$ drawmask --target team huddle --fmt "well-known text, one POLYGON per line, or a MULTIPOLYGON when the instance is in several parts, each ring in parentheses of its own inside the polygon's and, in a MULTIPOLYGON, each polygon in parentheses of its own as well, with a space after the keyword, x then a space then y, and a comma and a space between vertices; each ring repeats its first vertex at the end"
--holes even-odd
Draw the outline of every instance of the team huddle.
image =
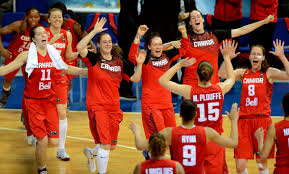
POLYGON ((34 8, 28 9, 24 20, 17 21, 0 29, 0 36, 14 31, 14 37, 6 50, 0 41, 1 55, 5 57, 5 66, 0 67, 0 76, 5 75, 1 100, 1 104, 5 106, 9 95, 11 91, 10 86, 20 66, 25 80, 24 96, 22 102, 22 112, 27 132, 28 143, 34 144, 38 173, 46 174, 47 147, 58 147, 56 157, 67 162, 70 158, 65 149, 67 126, 66 110, 68 101, 68 93, 71 87, 70 83, 74 75, 87 75, 87 84, 86 105, 88 114, 90 130, 95 142, 95 148, 86 147, 83 152, 87 159, 87 167, 90 172, 107 173, 107 169, 110 151, 116 148, 120 123, 124 117, 120 108, 119 93, 120 84, 122 79, 134 82, 142 81, 142 90, 141 107, 142 121, 146 138, 142 138, 140 129, 136 123, 132 121, 129 127, 135 135, 135 141, 137 149, 142 150, 146 160, 135 167, 134 173, 151 174, 187 173, 210 174, 229 173, 225 159, 225 148, 234 148, 237 174, 248 174, 246 167, 248 159, 254 159, 255 155, 260 174, 269 174, 266 158, 274 158, 274 142, 277 146, 276 163, 274 173, 287 173, 289 169, 289 150, 288 146, 289 128, 289 92, 284 97, 282 103, 284 114, 284 120, 272 125, 270 106, 274 81, 279 80, 289 80, 289 63, 284 53, 284 42, 277 40, 273 42, 274 48, 270 53, 279 58, 283 64, 285 71, 270 67, 266 62, 265 49, 261 44, 252 46, 249 55, 250 67, 233 70, 231 60, 237 56, 237 43, 231 39, 248 33, 274 20, 274 16, 270 15, 265 19, 236 29, 227 29, 208 32, 204 30, 204 19, 200 11, 194 10, 188 14, 190 26, 178 26, 182 39, 163 44, 162 39, 158 33, 150 32, 146 25, 140 25, 128 55, 122 55, 118 46, 112 45, 112 37, 106 31, 105 25, 108 20, 99 17, 90 33, 85 32, 78 23, 72 19, 62 17, 67 12, 66 7, 60 4, 56 4, 49 9, 48 14, 41 17, 49 23, 47 29, 40 24, 40 14, 38 10, 34 8), (231 122, 231 137, 224 137, 222 107, 223 109, 224 95, 230 91, 236 80, 241 80, 242 84, 241 100, 239 108, 235 102, 227 114, 231 122), (183 124, 177 127, 172 101, 171 92, 184 97, 183 101, 180 106, 180 116, 183 124), (179 84, 171 80, 174 75, 184 67, 183 84, 179 84), (130 61, 135 67, 133 74, 128 73, 129 63, 122 58, 128 56, 130 61), (77 68, 78 57, 84 62, 87 68, 77 68), (220 50, 224 60, 223 64, 218 69, 218 60, 220 50), (171 160, 165 158, 167 143, 170 147, 171 160), (176 53, 172 58, 164 52, 176 49, 176 53), (144 49, 140 49, 141 38, 145 38, 144 49), (91 39, 97 34, 95 46, 91 39), (174 66, 170 66, 173 61, 178 61, 174 66), (220 77, 226 79, 220 83, 220 77))

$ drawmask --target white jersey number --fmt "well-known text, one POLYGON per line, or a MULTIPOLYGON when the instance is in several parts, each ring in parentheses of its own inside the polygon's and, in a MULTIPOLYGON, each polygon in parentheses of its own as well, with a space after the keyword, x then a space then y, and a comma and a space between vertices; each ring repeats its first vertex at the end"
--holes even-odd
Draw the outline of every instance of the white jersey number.
POLYGON ((44 70, 41 70, 42 74, 42 76, 40 80, 42 81, 51 80, 50 73, 51 75, 51 73, 50 69, 45 69, 47 70, 42 69, 44 70))
POLYGON ((255 85, 248 85, 248 95, 250 96, 254 96, 255 94, 255 85))
POLYGON ((205 104, 197 104, 198 109, 199 107, 199 111, 200 117, 198 119, 199 122, 203 122, 208 120, 211 121, 216 121, 218 120, 220 111, 219 108, 215 108, 213 107, 217 107, 219 106, 219 102, 210 102, 209 104, 208 102, 207 108, 208 118, 206 118, 205 109, 205 104))
POLYGON ((196 146, 192 145, 187 145, 183 146, 183 165, 186 166, 195 166, 196 164, 196 146))

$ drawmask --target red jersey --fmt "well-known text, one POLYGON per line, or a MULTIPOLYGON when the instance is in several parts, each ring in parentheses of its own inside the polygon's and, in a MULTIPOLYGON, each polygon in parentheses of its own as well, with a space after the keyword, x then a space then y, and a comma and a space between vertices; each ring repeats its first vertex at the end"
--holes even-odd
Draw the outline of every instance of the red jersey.
POLYGON ((215 18, 222 21, 234 21, 242 19, 242 1, 240 0, 216 0, 215 6, 214 17, 215 18))
POLYGON ((191 35, 187 38, 182 38, 181 42, 182 48, 186 49, 185 50, 185 54, 181 57, 188 58, 186 57, 192 58, 192 57, 196 58, 196 63, 189 67, 186 67, 184 73, 183 80, 183 84, 191 85, 198 85, 197 70, 197 68, 200 62, 205 60, 211 63, 213 67, 213 73, 211 83, 215 84, 219 82, 218 71, 218 66, 219 44, 219 40, 222 40, 221 41, 226 38, 230 38, 231 36, 231 30, 217 30, 213 33, 214 32, 206 32, 202 34, 193 34, 191 35), (216 35, 218 35, 218 39, 216 35))
MULTIPOLYGON (((163 87, 164 86, 161 86, 158 80, 167 70, 169 70, 171 62, 177 59, 179 57, 175 57, 171 60, 164 54, 162 54, 162 56, 158 58, 154 58, 152 57, 148 60, 147 64, 143 64, 142 69, 142 95, 141 99, 142 105, 148 105, 152 108, 164 109, 173 107, 172 103, 172 99, 171 92, 163 87)), ((129 61, 131 61, 135 66, 136 64, 136 57, 138 53, 139 44, 134 44, 134 42, 131 46, 129 54, 129 61)))
POLYGON ((36 98, 47 98, 55 94, 54 87, 55 74, 56 70, 48 53, 44 56, 40 55, 42 54, 37 53, 38 57, 38 68, 35 68, 32 72, 29 78, 28 79, 28 75, 25 71, 25 85, 24 92, 23 92, 25 97, 36 98))
POLYGON ((150 159, 150 160, 145 161, 141 163, 141 174, 176 174, 176 161, 175 161, 168 159, 154 160, 150 159))
POLYGON ((74 31, 73 28, 74 24, 77 23, 76 21, 70 18, 69 17, 65 26, 62 26, 62 30, 63 29, 70 32, 72 36, 72 41, 71 45, 72 49, 74 52, 78 50, 77 49, 76 47, 78 43, 78 37, 74 31))
POLYGON ((223 120, 222 113, 222 109, 224 100, 221 87, 218 85, 212 85, 208 87, 192 86, 191 91, 191 99, 196 105, 198 109, 197 110, 197 114, 194 123, 199 126, 210 127, 214 129, 221 134, 223 131, 222 124, 223 120))
POLYGON ((257 21, 265 19, 268 15, 274 15, 274 19, 273 23, 276 23, 277 21, 277 16, 278 4, 278 0, 251 0, 251 4, 250 19, 253 20, 257 20, 257 21))
POLYGON ((267 74, 260 71, 254 73, 251 69, 247 69, 249 70, 246 70, 243 76, 242 83, 242 90, 241 97, 240 110, 239 114, 240 118, 245 118, 248 116, 264 116, 269 117, 271 114, 271 110, 270 105, 272 97, 273 84, 268 83, 267 74))
POLYGON ((285 120, 282 120, 282 121, 275 123, 276 136, 277 138, 275 141, 275 142, 277 146, 276 158, 276 162, 275 167, 284 167, 289 166, 289 121, 285 120))
MULTIPOLYGON (((22 51, 27 51, 29 49, 30 45, 30 38, 29 34, 30 32, 30 28, 27 28, 25 32, 26 33, 15 33, 13 34, 13 38, 11 42, 10 42, 8 46, 8 50, 12 53, 12 58, 16 58, 22 51)), ((22 21, 21 22, 22 24, 22 21)))
POLYGON ((206 158, 207 152, 207 142, 206 137, 205 128, 200 126, 194 126, 193 128, 189 129, 179 126, 180 127, 176 127, 172 128, 171 151, 171 158, 181 163, 184 168, 185 172, 186 173, 204 174, 203 163, 205 156, 206 158))
POLYGON ((120 108, 119 94, 118 90, 120 86, 120 83, 123 77, 127 80, 130 78, 123 73, 123 63, 121 59, 117 57, 113 57, 113 59, 109 61, 104 59, 99 55, 89 51, 86 57, 89 59, 92 65, 88 67, 87 93, 86 97, 86 101, 87 109, 107 110, 110 111, 118 111, 120 108))
MULTIPOLYGON (((61 37, 52 44, 59 52, 63 60, 65 60, 65 51, 68 44, 67 36, 66 31, 66 30, 61 29, 61 31, 59 32, 63 33, 63 36, 61 37)), ((59 70, 57 70, 57 76, 56 74, 57 78, 55 78, 59 81, 64 82, 68 80, 66 75, 59 70)), ((54 36, 51 32, 49 27, 47 28, 45 28, 48 36, 48 41, 50 41, 53 37, 54 36)))

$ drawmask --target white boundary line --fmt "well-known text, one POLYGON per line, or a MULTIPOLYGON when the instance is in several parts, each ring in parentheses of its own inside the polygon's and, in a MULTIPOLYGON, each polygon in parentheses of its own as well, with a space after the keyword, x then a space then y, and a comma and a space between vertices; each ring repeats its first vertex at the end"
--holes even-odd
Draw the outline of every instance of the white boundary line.
MULTIPOLYGON (((4 127, 0 127, 0 130, 4 130, 15 131, 22 132, 26 132, 26 130, 20 129, 8 128, 4 127)), ((70 136, 67 136, 67 138, 75 139, 85 141, 95 142, 93 141, 95 140, 83 138, 70 136)), ((129 149, 137 150, 135 149, 137 148, 133 147, 127 146, 119 144, 117 144, 117 146, 129 149)))

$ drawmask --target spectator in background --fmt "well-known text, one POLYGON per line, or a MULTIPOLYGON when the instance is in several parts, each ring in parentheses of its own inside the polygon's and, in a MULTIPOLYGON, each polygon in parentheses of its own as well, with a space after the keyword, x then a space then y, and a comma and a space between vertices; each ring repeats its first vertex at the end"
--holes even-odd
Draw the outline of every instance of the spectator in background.
POLYGON ((278 17, 289 17, 289 1, 287 0, 278 0, 278 17))
MULTIPOLYGON (((243 18, 242 11, 242 0, 216 0, 215 6, 214 15, 212 19, 212 28, 216 30, 221 29, 221 30, 226 29, 233 29, 240 28, 242 23, 242 16, 243 18)), ((234 60, 232 63, 235 67, 238 61, 239 63, 238 59, 233 59, 234 60)), ((238 43, 240 43, 240 38, 238 37, 233 39, 238 43)), ((219 55, 219 63, 221 63, 222 58, 220 54, 219 55)))
MULTIPOLYGON (((118 43, 121 48, 122 48, 123 52, 123 58, 129 62, 128 60, 128 56, 130 48, 130 44, 127 43, 132 43, 133 41, 139 25, 138 20, 139 22, 139 16, 141 4, 140 0, 120 0, 120 11, 118 21, 118 43)), ((119 90, 120 95, 120 99, 131 100, 136 100, 136 98, 133 94, 131 90, 132 84, 132 82, 128 82, 124 80, 122 80, 119 90)), ((133 72, 128 72, 131 73, 133 72)))
POLYGON ((268 51, 272 49, 272 46, 274 31, 275 24, 277 23, 278 0, 261 0, 263 1, 257 0, 251 0, 251 8, 250 17, 251 23, 265 19, 268 15, 274 15, 274 21, 257 29, 251 33, 250 40, 250 46, 259 44, 264 46, 265 50, 267 51, 266 54, 267 59, 268 57, 268 62, 271 66, 275 67, 280 68, 282 67, 282 63, 276 59, 275 60, 274 56, 269 54, 268 51))

